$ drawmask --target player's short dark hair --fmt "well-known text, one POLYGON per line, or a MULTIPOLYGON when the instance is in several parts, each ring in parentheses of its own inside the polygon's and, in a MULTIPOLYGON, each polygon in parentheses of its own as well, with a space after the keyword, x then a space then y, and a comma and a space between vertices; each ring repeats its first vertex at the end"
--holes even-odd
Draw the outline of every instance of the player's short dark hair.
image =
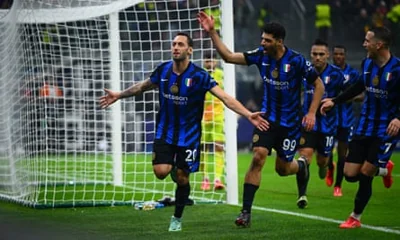
POLYGON ((343 49, 346 54, 347 50, 345 46, 343 45, 338 44, 338 45, 333 46, 332 50, 334 50, 336 48, 343 49))
POLYGON ((328 48, 328 46, 329 46, 327 42, 321 39, 316 39, 313 43, 313 45, 320 46, 324 46, 328 48))
POLYGON ((217 55, 216 51, 208 51, 203 54, 203 59, 217 59, 217 55))
POLYGON ((368 31, 370 31, 374 33, 374 38, 375 38, 382 41, 386 47, 389 47, 391 45, 392 41, 392 35, 391 31, 387 28, 383 26, 384 27, 375 27, 368 31))
POLYGON ((175 35, 178 36, 185 36, 187 38, 187 42, 189 46, 189 47, 193 47, 193 40, 189 34, 184 32, 179 32, 175 35))
POLYGON ((279 23, 275 22, 270 22, 266 23, 264 28, 263 31, 263 32, 267 34, 271 34, 275 39, 280 39, 284 40, 286 35, 286 31, 284 27, 284 26, 279 23))

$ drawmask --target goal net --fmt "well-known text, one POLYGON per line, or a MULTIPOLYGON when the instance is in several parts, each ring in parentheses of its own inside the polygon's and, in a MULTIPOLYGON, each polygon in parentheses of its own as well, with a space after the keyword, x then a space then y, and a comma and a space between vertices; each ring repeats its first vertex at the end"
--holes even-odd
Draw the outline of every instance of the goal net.
MULTIPOLYGON (((142 201, 157 200, 165 196, 174 196, 174 183, 168 178, 163 181, 156 179, 152 170, 152 145, 154 138, 156 113, 158 109, 158 91, 150 91, 140 97, 125 99, 105 110, 99 109, 98 98, 104 94, 103 87, 117 90, 124 89, 136 82, 147 78, 159 63, 170 60, 171 40, 178 31, 190 32, 195 44, 192 60, 200 66, 204 66, 204 56, 214 51, 210 39, 200 28, 195 15, 202 10, 212 12, 219 23, 224 12, 219 0, 147 1, 127 0, 10 0, 0 6, 0 107, 2 111, 0 129, 0 198, 35 207, 61 207, 113 205, 127 205, 142 201)), ((199 202, 225 202, 230 188, 237 189, 235 178, 230 182, 226 179, 227 170, 224 166, 221 181, 227 186, 224 190, 214 191, 213 186, 216 170, 214 142, 207 142, 211 145, 206 169, 210 182, 210 190, 203 190, 201 186, 203 179, 202 171, 191 176, 191 198, 199 202)), ((231 156, 232 163, 224 164, 235 173, 236 156, 231 156)), ((234 150, 230 151, 236 154, 236 140, 233 140, 234 150)), ((225 118, 234 119, 230 111, 225 118)))

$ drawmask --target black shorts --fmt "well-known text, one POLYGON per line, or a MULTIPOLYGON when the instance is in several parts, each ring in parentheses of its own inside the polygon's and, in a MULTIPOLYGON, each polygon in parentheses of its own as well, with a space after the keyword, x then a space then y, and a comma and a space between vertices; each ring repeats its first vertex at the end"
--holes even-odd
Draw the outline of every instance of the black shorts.
POLYGON ((338 141, 347 143, 351 141, 353 129, 353 127, 346 128, 338 127, 337 132, 337 133, 336 137, 338 141))
POLYGON ((200 158, 200 142, 191 146, 185 147, 170 144, 164 141, 165 140, 155 139, 153 145, 153 158, 152 165, 161 164, 169 164, 185 171, 188 173, 196 172, 199 170, 200 158))
POLYGON ((280 126, 270 122, 270 127, 268 131, 261 131, 255 127, 253 134, 253 147, 263 147, 268 149, 270 155, 273 148, 277 151, 277 156, 284 160, 288 162, 292 161, 295 155, 297 148, 298 143, 300 136, 300 127, 291 128, 280 126))
POLYGON ((332 135, 326 135, 318 132, 312 131, 310 132, 306 131, 302 131, 302 135, 300 139, 299 149, 300 148, 311 148, 315 150, 321 155, 326 157, 331 156, 334 145, 334 136, 332 135))
POLYGON ((371 137, 355 135, 352 140, 349 144, 349 152, 346 161, 353 163, 362 164, 365 160, 378 167, 385 168, 387 163, 391 156, 395 148, 398 141, 396 138, 387 136, 382 138, 375 137, 371 137))

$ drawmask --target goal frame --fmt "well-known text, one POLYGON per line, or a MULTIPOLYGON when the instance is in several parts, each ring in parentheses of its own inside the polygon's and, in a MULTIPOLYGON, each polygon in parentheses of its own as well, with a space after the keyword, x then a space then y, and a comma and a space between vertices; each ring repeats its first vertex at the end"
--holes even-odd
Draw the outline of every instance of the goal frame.
MULTIPOLYGON (((43 9, 37 10, 33 13, 28 14, 22 9, 15 11, 14 7, 19 5, 21 0, 14 0, 14 4, 10 10, 0 10, 1 11, 10 11, 0 21, 2 22, 13 21, 17 21, 17 24, 32 24, 80 21, 103 16, 108 15, 109 33, 110 69, 120 69, 117 71, 111 71, 110 80, 111 88, 117 91, 121 90, 121 65, 119 15, 119 11, 137 4, 144 2, 144 0, 129 0, 114 2, 112 3, 112 13, 110 13, 110 7, 106 5, 87 7, 82 7, 71 9, 43 9)), ((225 108, 225 123, 224 128, 226 141, 225 146, 226 192, 226 203, 235 205, 238 204, 238 178, 237 155, 237 115, 229 109, 225 108)), ((123 186, 123 165, 122 161, 123 157, 122 140, 122 111, 121 102, 117 101, 111 108, 111 130, 112 148, 111 152, 113 161, 113 186, 123 186)), ((225 0, 221 2, 221 12, 221 36, 223 41, 229 49, 234 49, 233 3, 233 0, 225 0)), ((223 62, 224 80, 224 90, 230 95, 236 97, 236 82, 234 65, 223 62)), ((37 208, 48 207, 71 207, 70 204, 66 204, 60 203, 56 205, 52 204, 40 204, 16 200, 12 201, 37 208)), ((85 206, 126 205, 132 203, 120 202, 88 202, 73 206, 85 206)))

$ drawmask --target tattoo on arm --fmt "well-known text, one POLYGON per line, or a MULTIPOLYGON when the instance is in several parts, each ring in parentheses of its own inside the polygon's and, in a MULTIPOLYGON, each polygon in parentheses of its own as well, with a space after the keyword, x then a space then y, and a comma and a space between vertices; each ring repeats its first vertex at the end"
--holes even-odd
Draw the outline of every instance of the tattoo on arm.
POLYGON ((157 89, 157 85, 152 83, 150 79, 147 79, 142 82, 141 91, 143 92, 155 89, 156 87, 157 89))
POLYGON ((133 85, 130 87, 122 91, 120 95, 120 98, 125 98, 142 94, 143 92, 157 88, 157 85, 153 84, 150 80, 151 79, 147 79, 145 80, 133 85))

